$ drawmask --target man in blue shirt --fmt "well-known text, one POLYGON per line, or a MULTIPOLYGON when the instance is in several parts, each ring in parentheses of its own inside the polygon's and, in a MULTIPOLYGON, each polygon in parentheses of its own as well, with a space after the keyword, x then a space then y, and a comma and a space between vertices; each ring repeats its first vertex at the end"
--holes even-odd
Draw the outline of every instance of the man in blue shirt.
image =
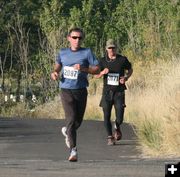
POLYGON ((86 106, 87 100, 87 94, 88 80, 87 78, 88 74, 98 74, 99 70, 98 61, 92 52, 89 48, 82 48, 81 43, 84 38, 84 34, 81 28, 72 28, 69 32, 67 38, 70 44, 70 48, 65 48, 60 50, 58 54, 56 62, 54 68, 54 72, 51 73, 51 78, 56 81, 61 71, 61 77, 59 85, 61 89, 60 93, 63 106, 65 113, 65 115, 67 122, 66 126, 62 128, 62 132, 65 137, 65 141, 68 148, 70 148, 70 152, 69 161, 77 161, 77 148, 76 146, 77 130, 80 126, 82 122, 86 106))

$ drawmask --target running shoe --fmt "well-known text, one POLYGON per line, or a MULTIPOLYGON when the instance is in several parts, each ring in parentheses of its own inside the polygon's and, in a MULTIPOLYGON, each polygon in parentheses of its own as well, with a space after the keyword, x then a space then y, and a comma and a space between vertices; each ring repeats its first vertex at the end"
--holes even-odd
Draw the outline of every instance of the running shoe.
POLYGON ((115 140, 113 136, 108 136, 107 139, 107 145, 111 146, 114 145, 115 145, 115 140))
POLYGON ((71 149, 70 155, 68 160, 71 162, 76 162, 78 158, 77 153, 77 148, 75 147, 71 149))
POLYGON ((120 126, 118 129, 115 125, 115 129, 114 136, 115 140, 118 141, 122 138, 122 133, 120 129, 120 126))
POLYGON ((70 144, 69 139, 67 133, 67 128, 66 127, 62 127, 61 131, 63 135, 65 138, 65 143, 68 148, 70 148, 70 144))

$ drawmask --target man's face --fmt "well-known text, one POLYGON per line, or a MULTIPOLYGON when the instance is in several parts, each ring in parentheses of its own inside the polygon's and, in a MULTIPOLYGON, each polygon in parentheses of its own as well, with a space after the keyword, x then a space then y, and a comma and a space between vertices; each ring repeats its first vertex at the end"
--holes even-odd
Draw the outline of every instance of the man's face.
POLYGON ((112 56, 116 55, 116 47, 110 47, 106 48, 106 49, 108 53, 108 55, 112 56))
POLYGON ((68 37, 68 41, 70 42, 71 48, 72 50, 76 50, 80 48, 82 39, 82 33, 81 32, 77 32, 73 31, 75 32, 72 31, 68 37))

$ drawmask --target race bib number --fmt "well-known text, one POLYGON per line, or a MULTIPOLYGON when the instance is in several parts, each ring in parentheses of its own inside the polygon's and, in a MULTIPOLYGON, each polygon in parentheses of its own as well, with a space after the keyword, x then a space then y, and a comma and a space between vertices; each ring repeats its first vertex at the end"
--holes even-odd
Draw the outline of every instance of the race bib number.
POLYGON ((117 73, 108 73, 107 80, 107 84, 110 85, 119 85, 119 74, 117 73))
POLYGON ((78 77, 78 70, 73 68, 73 67, 66 66, 65 65, 63 74, 65 78, 70 79, 77 79, 78 77))

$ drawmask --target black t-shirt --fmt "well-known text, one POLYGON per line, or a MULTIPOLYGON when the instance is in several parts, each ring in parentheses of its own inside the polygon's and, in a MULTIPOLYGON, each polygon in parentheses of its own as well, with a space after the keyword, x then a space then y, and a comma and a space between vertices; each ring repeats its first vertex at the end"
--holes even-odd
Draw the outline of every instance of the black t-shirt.
POLYGON ((109 73, 104 75, 103 80, 103 82, 104 86, 103 91, 111 90, 116 91, 124 91, 126 88, 125 84, 120 84, 119 80, 120 78, 120 77, 124 76, 125 72, 125 70, 128 70, 132 68, 132 66, 131 64, 126 57, 122 56, 118 54, 117 53, 116 58, 117 59, 111 60, 107 57, 104 57, 100 59, 100 66, 101 72, 104 68, 108 68, 109 69, 109 73))

